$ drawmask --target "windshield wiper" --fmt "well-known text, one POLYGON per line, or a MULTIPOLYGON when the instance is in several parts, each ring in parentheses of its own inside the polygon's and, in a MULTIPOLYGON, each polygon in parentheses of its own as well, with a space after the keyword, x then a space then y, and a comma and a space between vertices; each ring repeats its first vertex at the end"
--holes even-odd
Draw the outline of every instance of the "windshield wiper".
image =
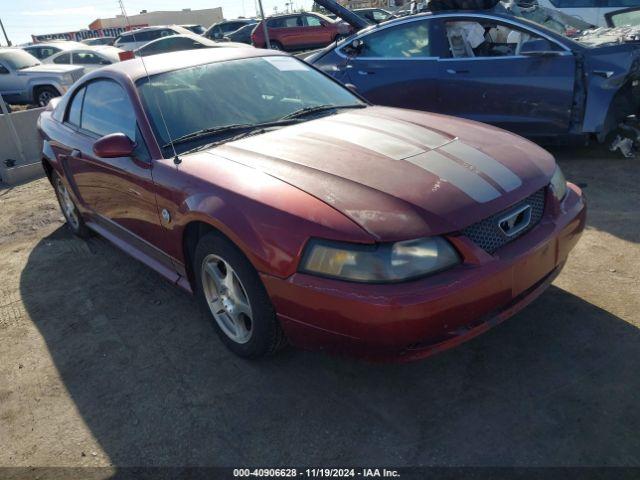
MULTIPOLYGON (((270 128, 290 125, 301 121, 293 118, 289 119, 284 119, 253 124, 232 124, 223 126, 204 129, 184 135, 173 140, 173 145, 183 143, 209 136, 238 131, 242 131, 241 133, 217 142, 209 143, 209 146, 223 143, 254 134, 261 133, 266 129, 270 128)), ((162 147, 167 148, 171 146, 171 141, 162 147)))
POLYGON ((163 148, 167 148, 174 144, 180 144, 195 140, 209 136, 244 130, 248 130, 252 132, 271 127, 284 126, 297 122, 295 119, 278 119, 280 120, 253 124, 233 124, 209 128, 199 130, 179 137, 163 145, 163 148))
POLYGON ((332 110, 352 108, 364 108, 368 105, 360 104, 354 104, 350 105, 321 105, 306 107, 295 111, 281 118, 284 120, 289 119, 298 118, 309 114, 332 110))

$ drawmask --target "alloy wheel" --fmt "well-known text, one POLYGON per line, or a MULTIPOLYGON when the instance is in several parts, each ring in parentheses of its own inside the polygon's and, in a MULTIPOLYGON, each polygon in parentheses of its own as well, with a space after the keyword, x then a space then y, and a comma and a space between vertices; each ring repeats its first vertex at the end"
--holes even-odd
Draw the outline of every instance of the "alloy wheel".
POLYGON ((45 90, 41 92, 38 96, 38 102, 39 106, 43 107, 48 105, 48 104, 54 97, 54 95, 50 92, 45 90))
POLYGON ((78 213, 76 207, 71 198, 67 189, 59 176, 56 180, 56 188, 60 202, 63 214, 68 222, 74 230, 78 230, 80 225, 78 213))
POLYGON ((219 256, 210 254, 203 259, 201 270, 202 285, 207 304, 219 327, 229 339, 240 344, 247 343, 251 338, 253 331, 253 316, 250 302, 245 289, 237 274, 228 262, 219 256))

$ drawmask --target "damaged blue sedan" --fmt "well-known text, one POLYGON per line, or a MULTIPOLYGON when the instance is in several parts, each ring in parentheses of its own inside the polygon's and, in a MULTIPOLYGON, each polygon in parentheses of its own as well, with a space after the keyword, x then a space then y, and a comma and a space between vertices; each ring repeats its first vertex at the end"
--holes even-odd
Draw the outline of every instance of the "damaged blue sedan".
MULTIPOLYGON (((549 15, 538 8, 528 11, 512 4, 498 4, 494 9, 477 11, 446 10, 396 19, 375 26, 353 25, 362 29, 352 36, 311 55, 306 60, 356 91, 375 104, 444 113, 495 125, 543 143, 607 142, 627 156, 633 156, 640 137, 634 117, 640 106, 640 49, 635 42, 625 43, 624 39, 593 35, 588 30, 590 26, 578 20, 568 22, 556 13, 549 15)), ((352 18, 338 6, 334 12, 348 21, 352 18)))

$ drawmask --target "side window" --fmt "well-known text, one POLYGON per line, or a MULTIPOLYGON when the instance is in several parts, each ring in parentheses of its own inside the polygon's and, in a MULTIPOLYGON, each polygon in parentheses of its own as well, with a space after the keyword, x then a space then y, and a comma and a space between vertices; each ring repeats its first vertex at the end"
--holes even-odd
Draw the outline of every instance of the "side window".
POLYGON ((322 24, 319 18, 311 15, 307 15, 304 17, 306 25, 310 27, 317 27, 322 26, 322 24))
POLYGON ((70 64, 71 62, 71 57, 69 53, 65 53, 55 58, 53 61, 56 64, 70 64))
POLYGON ((136 139, 136 118, 128 97, 122 87, 113 81, 105 80, 99 80, 91 83, 87 86, 82 111, 81 128, 101 136, 120 132, 125 134, 132 139, 136 139))
POLYGON ((107 64, 111 62, 109 62, 98 55, 97 55, 92 52, 76 52, 72 54, 73 64, 107 64))
MULTIPOLYGON (((631 11, 612 14, 610 16, 612 24, 615 27, 630 25, 638 25, 640 22, 640 10, 631 10, 631 11)), ((611 3, 608 5, 612 6, 611 3)))
MULTIPOLYGON (((446 32, 450 56, 454 58, 493 57, 499 57, 519 55, 523 44, 530 40, 542 39, 533 33, 512 26, 490 21, 483 22, 469 21, 446 22, 446 32)), ((556 43, 550 42, 553 49, 560 51, 561 49, 556 43)))
POLYGON ((370 57, 385 58, 412 58, 427 57, 431 56, 431 52, 429 38, 429 20, 410 22, 387 28, 368 35, 362 38, 363 42, 362 48, 358 56, 364 58, 370 57))
POLYGON ((49 47, 42 47, 39 52, 39 57, 37 58, 43 59, 55 54, 56 53, 61 50, 49 47))
POLYGON ((87 88, 82 88, 75 94, 68 110, 66 121, 71 124, 79 128, 81 124, 81 117, 82 105, 86 89, 87 88))
POLYGON ((379 22, 381 22, 389 18, 389 15, 382 11, 376 10, 374 11, 373 12, 373 17, 374 21, 379 22))

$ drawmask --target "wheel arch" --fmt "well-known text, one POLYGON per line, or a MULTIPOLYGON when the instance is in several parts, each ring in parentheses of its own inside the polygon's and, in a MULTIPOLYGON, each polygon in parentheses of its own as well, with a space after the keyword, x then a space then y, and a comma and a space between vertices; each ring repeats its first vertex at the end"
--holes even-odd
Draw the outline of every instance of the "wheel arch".
POLYGON ((193 267, 193 260, 195 251, 199 241, 204 236, 210 233, 214 233, 225 239, 235 246, 247 259, 254 269, 258 270, 254 262, 243 246, 230 235, 225 232, 226 228, 220 225, 216 225, 200 218, 196 218, 189 221, 183 228, 182 235, 181 249, 184 260, 184 269, 191 288, 195 291, 195 273, 193 267))

